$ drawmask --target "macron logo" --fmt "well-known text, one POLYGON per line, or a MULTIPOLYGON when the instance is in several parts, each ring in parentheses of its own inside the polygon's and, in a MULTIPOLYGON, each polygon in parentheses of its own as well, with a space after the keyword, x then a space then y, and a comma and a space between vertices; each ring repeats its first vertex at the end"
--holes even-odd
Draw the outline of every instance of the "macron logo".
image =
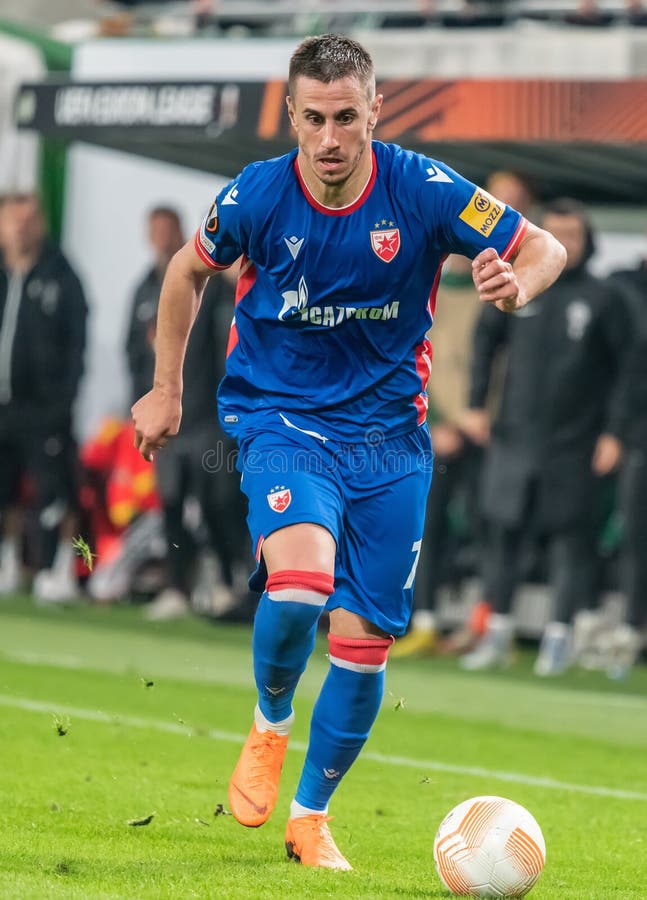
POLYGON ((433 164, 432 166, 427 169, 427 174, 430 176, 425 180, 428 182, 436 181, 437 182, 453 183, 452 179, 443 171, 433 164))
POLYGON ((286 686, 274 687, 268 686, 270 685, 265 685, 265 690, 272 696, 279 696, 287 690, 286 686))
POLYGON ((299 239, 294 235, 289 238, 284 238, 284 241, 293 259, 296 260, 299 252, 304 241, 304 238, 299 239))
POLYGON ((221 202, 220 206, 229 205, 237 205, 237 200, 235 199, 238 194, 237 183, 235 183, 226 194, 221 202))

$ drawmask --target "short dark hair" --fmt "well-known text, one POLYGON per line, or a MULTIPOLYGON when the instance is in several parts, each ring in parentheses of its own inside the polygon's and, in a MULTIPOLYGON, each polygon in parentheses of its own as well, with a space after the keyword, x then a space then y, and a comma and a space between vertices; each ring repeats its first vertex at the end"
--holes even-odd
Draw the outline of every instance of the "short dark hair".
POLYGON ((307 38, 299 45, 292 55, 289 68, 289 86, 290 94, 294 93, 296 79, 301 76, 313 79, 326 84, 348 77, 355 77, 362 83, 372 87, 374 80, 374 67, 372 58, 363 46, 353 39, 341 34, 325 34, 307 38))

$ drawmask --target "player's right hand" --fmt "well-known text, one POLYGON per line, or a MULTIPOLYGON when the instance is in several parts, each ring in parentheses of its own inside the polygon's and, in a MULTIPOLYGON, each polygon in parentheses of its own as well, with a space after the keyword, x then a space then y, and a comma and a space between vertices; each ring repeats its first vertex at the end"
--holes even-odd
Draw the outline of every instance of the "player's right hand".
POLYGON ((501 259, 495 248, 487 248, 479 253, 472 262, 472 276, 480 301, 493 304, 503 312, 512 312, 524 305, 526 300, 522 295, 521 288, 516 275, 510 263, 501 259))
POLYGON ((170 438, 177 434, 180 424, 182 412, 180 395, 167 393, 162 388, 154 388, 134 404, 131 411, 135 432, 134 445, 148 462, 152 461, 155 452, 165 446, 170 438))

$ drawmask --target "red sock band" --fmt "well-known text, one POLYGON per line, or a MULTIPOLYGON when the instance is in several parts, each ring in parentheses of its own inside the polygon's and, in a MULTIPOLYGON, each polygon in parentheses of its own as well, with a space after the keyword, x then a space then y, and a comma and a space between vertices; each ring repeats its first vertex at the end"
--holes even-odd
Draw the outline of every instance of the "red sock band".
POLYGON ((270 592, 291 589, 299 589, 312 591, 329 597, 334 591, 334 577, 324 572, 317 572, 298 570, 280 570, 269 575, 266 582, 266 591, 270 592))
POLYGON ((359 665, 379 666, 386 663, 389 650, 395 638, 391 636, 386 638, 354 639, 342 637, 330 633, 328 637, 330 656, 359 665))

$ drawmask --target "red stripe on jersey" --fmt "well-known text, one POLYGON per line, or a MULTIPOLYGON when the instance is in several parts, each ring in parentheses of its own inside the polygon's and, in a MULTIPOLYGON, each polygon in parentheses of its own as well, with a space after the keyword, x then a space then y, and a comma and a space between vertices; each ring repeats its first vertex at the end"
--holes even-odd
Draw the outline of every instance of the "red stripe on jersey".
POLYGON ((447 257, 447 253, 441 258, 431 289, 428 304, 429 312, 432 318, 434 318, 437 299, 437 293, 443 265, 447 257))
POLYGON ((231 325, 226 349, 226 357, 228 357, 237 345, 239 340, 238 335, 236 323, 234 318, 231 325))
POLYGON ((194 243, 195 249, 202 261, 211 268, 215 270, 221 270, 229 268, 231 266, 220 264, 214 261, 202 245, 200 239, 200 232, 199 229, 195 236, 194 243))
POLYGON ((251 289, 255 283, 257 275, 255 264, 244 255, 241 261, 240 272, 237 282, 235 296, 235 304, 237 305, 251 289))
POLYGON ((261 535, 258 540, 255 551, 255 560, 260 563, 262 546, 264 541, 264 537, 265 536, 261 535))
POLYGON ((421 425, 425 421, 428 407, 428 399, 426 395, 426 388, 431 372, 432 346, 428 339, 426 339, 415 348, 416 367, 416 371, 421 381, 422 388, 421 392, 415 396, 413 401, 418 411, 418 425, 421 425))
MULTIPOLYGON (((241 261, 240 272, 236 285, 235 298, 235 306, 249 293, 256 280, 256 268, 253 262, 244 255, 241 261)), ((239 340, 236 322, 234 317, 230 329, 226 351, 226 357, 228 357, 237 345, 239 340)))
POLYGON ((523 216, 510 241, 501 256, 502 260, 507 261, 515 254, 526 233, 528 226, 528 222, 523 216))
POLYGON ((330 656, 360 665, 372 665, 379 666, 386 662, 389 650, 394 640, 393 636, 381 639, 351 639, 328 633, 328 639, 330 656))
POLYGON ((358 209, 368 198, 374 185, 377 175, 377 163, 375 152, 372 150, 372 169, 370 177, 367 183, 358 198, 351 204, 347 206, 338 208, 332 208, 321 204, 314 196, 309 189, 301 173, 297 156, 294 162, 294 167, 297 178, 304 194, 310 205, 318 211, 327 215, 336 216, 348 215, 358 209))

